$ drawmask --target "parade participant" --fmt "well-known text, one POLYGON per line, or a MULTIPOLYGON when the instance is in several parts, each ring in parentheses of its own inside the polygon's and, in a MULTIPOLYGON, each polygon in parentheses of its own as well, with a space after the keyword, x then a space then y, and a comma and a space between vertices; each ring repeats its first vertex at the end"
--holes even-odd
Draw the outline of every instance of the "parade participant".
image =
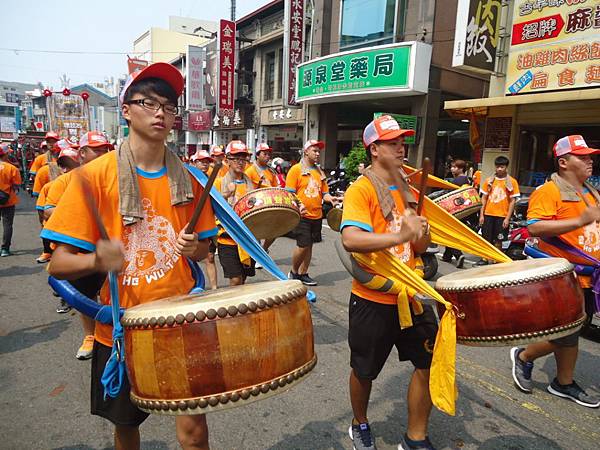
MULTIPOLYGON (((588 254, 596 259, 600 259, 600 195, 586 180, 592 175, 593 165, 592 155, 600 154, 600 150, 589 148, 582 136, 574 135, 560 138, 553 147, 557 170, 546 183, 534 191, 530 197, 528 211, 528 230, 531 236, 539 237, 541 249, 553 256, 566 258, 577 264, 576 258, 570 251, 562 251, 550 245, 542 245, 545 239, 557 237, 569 247, 588 254)), ((513 378, 518 388, 527 393, 532 393, 532 380, 531 375, 535 360, 553 352, 556 362, 556 376, 547 388, 548 392, 559 397, 571 400, 580 405, 593 408, 600 407, 600 397, 588 393, 577 384, 573 378, 578 354, 578 345, 579 331, 568 336, 550 341, 531 344, 525 348, 513 347, 510 352, 513 378)), ((590 277, 579 275, 578 280, 584 291, 586 309, 592 308, 594 303, 594 294, 590 277)))
MULTIPOLYGON (((278 182, 275 173, 268 164, 271 159, 273 149, 266 143, 259 143, 256 149, 256 160, 246 168, 245 173, 251 180, 255 189, 271 187, 278 187, 278 182)), ((267 253, 275 239, 265 239, 262 246, 267 253)), ((257 269, 263 267, 256 264, 257 269)))
POLYGON ((220 145, 213 145, 210 150, 210 154, 214 161, 215 162, 221 162, 222 166, 218 174, 218 178, 222 178, 227 174, 229 170, 229 166, 227 161, 225 158, 225 153, 220 145))
MULTIPOLYGON (((218 285, 217 271, 215 262, 216 246, 216 238, 214 236, 210 243, 207 257, 205 261, 206 272, 209 283, 212 290, 217 289, 218 285)), ((190 162, 201 170, 205 175, 210 176, 211 164, 214 160, 206 150, 199 150, 190 158, 190 162)))
MULTIPOLYGON (((80 164, 84 165, 103 155, 109 151, 112 147, 104 134, 98 131, 91 131, 86 133, 80 138, 79 147, 77 154, 77 158, 80 164)), ((54 209, 60 200, 72 178, 73 172, 69 170, 48 185, 50 185, 46 198, 44 214, 47 221, 52 214, 54 209)), ((86 360, 92 357, 93 349, 95 321, 91 318, 83 314, 80 314, 84 336, 83 341, 76 353, 76 358, 80 360, 86 360)), ((95 299, 107 275, 95 273, 70 282, 77 290, 88 298, 95 299)), ((56 312, 67 312, 71 308, 62 300, 56 312)), ((61 157, 59 156, 58 162, 61 163, 61 157)))
MULTIPOLYGON (((466 166, 466 162, 460 159, 456 159, 452 161, 450 169, 453 176, 452 183, 460 187, 466 184, 469 184, 469 180, 465 173, 466 166)), ((457 260, 456 266, 458 268, 462 268, 464 264, 464 256, 460 250, 449 247, 446 247, 442 260, 446 262, 451 262, 453 257, 457 260)))
MULTIPOLYGON (((398 296, 370 289, 353 279, 349 307, 349 327, 348 340, 351 352, 350 399, 354 416, 349 431, 355 450, 376 449, 374 437, 367 417, 367 410, 372 384, 382 369, 393 347, 396 346, 400 361, 410 360, 414 367, 408 390, 408 426, 398 449, 434 449, 427 437, 427 426, 432 404, 429 392, 429 372, 437 329, 436 320, 431 306, 425 306, 420 316, 411 311, 413 326, 402 329, 399 322, 398 296)), ((364 145, 371 157, 372 165, 350 186, 345 195, 341 229, 343 246, 348 252, 369 253, 387 249, 411 268, 415 269, 415 254, 426 250, 430 242, 428 221, 405 206, 401 196, 394 184, 392 171, 402 169, 404 154, 404 137, 413 135, 415 130, 403 130, 391 116, 385 115, 377 118, 366 127, 363 134, 364 145)))
POLYGON ((3 236, 2 245, 0 249, 0 257, 6 257, 11 256, 10 248, 12 240, 14 218, 16 206, 20 201, 17 195, 19 186, 22 184, 21 174, 17 168, 8 162, 8 146, 2 144, 0 147, 0 219, 3 225, 3 236))
POLYGON ((325 174, 318 165, 321 151, 326 147, 323 141, 309 140, 303 146, 303 157, 300 162, 291 167, 286 178, 286 189, 296 194, 306 210, 294 232, 296 236, 296 245, 292 257, 292 267, 288 278, 300 280, 305 285, 314 286, 318 283, 308 275, 308 271, 312 256, 313 243, 320 241, 322 226, 322 201, 331 203, 335 206, 341 199, 331 196, 329 192, 325 174))
POLYGON ((45 140, 41 143, 40 148, 42 151, 45 147, 46 151, 36 156, 29 170, 30 174, 34 177, 40 168, 48 164, 48 162, 55 160, 57 155, 60 150, 57 152, 54 146, 60 140, 60 136, 54 132, 50 131, 45 134, 45 140))
MULTIPOLYGON (((129 136, 117 151, 106 154, 76 172, 41 235, 59 243, 48 272, 58 279, 74 279, 97 272, 120 272, 117 278, 120 306, 125 308, 167 297, 188 294, 195 284, 187 259, 199 260, 206 256, 209 238, 217 232, 210 202, 205 205, 193 233, 185 234, 185 227, 202 192, 202 188, 185 169, 176 155, 166 149, 165 142, 178 112, 178 97, 182 94, 184 82, 181 74, 174 66, 164 63, 156 63, 130 75, 119 97, 122 113, 129 125, 129 136), (111 240, 101 240, 93 204, 111 240)), ((115 425, 115 449, 140 449, 139 425, 149 416, 131 404, 129 383, 125 378, 117 398, 104 397, 101 377, 112 350, 112 326, 96 323, 91 380, 92 414, 104 417, 115 425)), ((177 439, 184 449, 208 449, 208 431, 205 415, 176 417, 177 439)), ((99 297, 104 305, 110 302, 109 288, 105 282, 99 297)))
MULTIPOLYGON (((480 189, 482 205, 480 213, 479 223, 482 228, 482 236, 499 249, 501 249, 502 242, 507 239, 507 234, 511 217, 513 213, 517 198, 520 196, 519 186, 517 180, 506 173, 510 161, 504 156, 499 156, 494 160, 495 168, 495 175, 485 180, 480 189)), ((484 265, 489 264, 488 260, 483 259, 475 264, 484 265)))
MULTIPOLYGON (((45 184, 54 180, 63 173, 56 162, 57 157, 63 149, 71 148, 71 143, 68 141, 63 139, 55 142, 51 148, 51 151, 47 152, 44 154, 48 162, 40 167, 35 175, 32 196, 37 197, 45 184)), ((43 252, 36 260, 37 263, 43 264, 49 262, 52 254, 52 250, 50 246, 50 242, 46 239, 42 238, 43 248, 43 252)), ((44 220, 43 213, 38 210, 38 218, 41 226, 43 227, 44 220)), ((53 138, 48 138, 49 134, 47 132, 46 137, 52 142, 53 138)))
MULTIPOLYGON (((234 140, 227 145, 226 150, 229 170, 225 176, 215 181, 215 187, 232 207, 245 194, 253 190, 253 184, 249 177, 244 174, 245 166, 249 159, 249 153, 247 147, 242 141, 234 140)), ((224 276, 230 280, 230 286, 240 285, 244 284, 247 277, 251 277, 255 275, 254 261, 236 243, 224 230, 220 228, 217 244, 219 260, 224 272, 224 276)))

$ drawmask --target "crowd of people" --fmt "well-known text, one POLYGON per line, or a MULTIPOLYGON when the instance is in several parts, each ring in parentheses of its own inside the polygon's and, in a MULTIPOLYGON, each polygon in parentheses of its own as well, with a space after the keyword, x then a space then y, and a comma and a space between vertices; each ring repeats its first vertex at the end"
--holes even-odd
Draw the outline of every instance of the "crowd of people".
MULTIPOLYGON (((115 152, 103 133, 90 131, 75 145, 50 131, 45 137, 47 150, 36 158, 31 167, 44 251, 36 261, 47 264, 52 277, 69 280, 84 295, 107 305, 112 300, 105 274, 118 272, 118 295, 123 308, 190 292, 195 282, 186 260, 205 261, 209 289, 218 288, 216 259, 231 287, 241 285, 255 274, 256 264, 217 221, 211 203, 206 203, 192 233, 185 230, 203 187, 190 175, 178 157, 166 149, 165 140, 174 123, 184 82, 177 68, 159 62, 131 75, 120 94, 120 106, 131 133, 115 152), (103 238, 103 228, 110 239, 103 238)), ((221 166, 214 186, 231 206, 253 189, 283 186, 300 200, 301 220, 294 233, 296 241, 289 278, 310 286, 318 284, 309 274, 313 244, 320 239, 323 202, 344 203, 340 237, 347 252, 370 254, 385 249, 414 271, 417 257, 432 242, 427 218, 415 212, 416 199, 410 193, 408 205, 395 182, 394 171, 401 171, 405 154, 404 139, 415 131, 402 129, 391 116, 379 116, 365 127, 363 139, 370 165, 361 168, 362 175, 348 188, 343 199, 330 195, 324 174, 318 165, 325 143, 309 139, 303 146, 301 160, 286 173, 269 165, 273 149, 265 143, 257 144, 254 161, 250 161, 251 150, 241 140, 195 152, 189 161, 208 176, 219 162, 221 166)), ((355 450, 376 449, 375 438, 367 413, 372 384, 384 366, 394 346, 401 361, 410 361, 415 369, 408 383, 408 421, 398 449, 434 449, 427 432, 432 403, 429 388, 430 367, 438 326, 432 307, 410 308, 412 327, 400 327, 397 296, 353 280, 349 298, 349 402, 354 414, 348 431, 355 450)), ((600 259, 600 196, 585 181, 591 174, 591 156, 600 152, 589 148, 580 136, 560 139, 554 148, 558 174, 531 197, 529 215, 531 232, 540 236, 564 236, 573 247, 600 259), (593 244, 580 240, 592 233, 597 237, 593 244)), ((131 402, 127 377, 117 397, 104 396, 102 381, 103 369, 111 356, 112 327, 82 315, 83 342, 76 355, 79 359, 92 359, 91 388, 91 413, 105 418, 115 425, 115 449, 135 449, 140 447, 139 427, 148 416, 131 402)), ((600 407, 600 402, 574 381, 578 333, 566 337, 511 350, 512 374, 519 389, 531 393, 533 363, 539 357, 553 352, 557 362, 557 374, 548 391, 588 407, 600 407)), ((497 158, 495 175, 479 183, 483 202, 479 221, 487 238, 496 243, 506 228, 518 193, 518 182, 507 174, 508 159, 497 158)), ((7 149, 0 147, 0 209, 4 230, 1 256, 9 256, 17 190, 22 183, 18 170, 7 161, 7 149)), ((177 439, 184 449, 208 449, 208 427, 204 414, 176 416, 177 439)), ((451 166, 455 184, 466 185, 465 164, 457 160, 451 166)), ((589 278, 579 277, 587 297, 593 296, 589 278)), ((275 244, 272 239, 261 243, 266 252, 275 244)), ((68 312, 69 306, 61 303, 56 312, 68 312)), ((462 255, 451 250, 449 254, 461 261, 462 255)))

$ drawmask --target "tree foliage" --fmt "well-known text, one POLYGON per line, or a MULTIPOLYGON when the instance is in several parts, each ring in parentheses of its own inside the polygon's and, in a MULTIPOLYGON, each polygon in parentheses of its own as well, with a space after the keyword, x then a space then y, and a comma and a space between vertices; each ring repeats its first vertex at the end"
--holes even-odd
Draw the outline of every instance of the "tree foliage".
POLYGON ((342 159, 344 166, 346 177, 349 181, 353 181, 359 176, 358 167, 360 163, 364 163, 367 167, 369 163, 364 145, 363 146, 362 142, 355 145, 349 152, 347 156, 342 159))

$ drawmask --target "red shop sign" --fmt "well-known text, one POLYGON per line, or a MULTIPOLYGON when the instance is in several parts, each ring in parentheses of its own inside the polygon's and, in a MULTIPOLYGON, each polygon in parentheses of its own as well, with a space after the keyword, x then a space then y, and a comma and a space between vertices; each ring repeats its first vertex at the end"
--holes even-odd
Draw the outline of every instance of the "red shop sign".
POLYGON ((218 106, 219 111, 230 111, 234 109, 235 87, 235 60, 236 38, 236 26, 235 22, 222 19, 220 22, 218 40, 219 55, 218 94, 219 101, 218 106))

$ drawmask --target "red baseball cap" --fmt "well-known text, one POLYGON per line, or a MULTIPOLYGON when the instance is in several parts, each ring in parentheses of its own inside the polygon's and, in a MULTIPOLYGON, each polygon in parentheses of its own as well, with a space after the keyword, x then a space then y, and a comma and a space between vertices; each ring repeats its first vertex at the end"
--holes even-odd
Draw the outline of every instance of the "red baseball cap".
POLYGON ((206 150, 198 150, 195 154, 191 156, 190 161, 197 161, 206 159, 210 159, 212 162, 213 158, 210 155, 206 150))
POLYGON ((553 149, 555 157, 559 157, 567 154, 580 155, 586 155, 599 154, 600 150, 589 148, 581 135, 571 135, 560 138, 554 145, 553 149))
POLYGON ((76 149, 72 148, 73 147, 69 147, 67 148, 63 148, 60 152, 57 159, 57 162, 61 160, 61 158, 68 157, 72 159, 74 161, 78 163, 80 162, 79 158, 79 154, 76 149))
POLYGON ((62 139, 58 141, 53 145, 52 150, 55 153, 59 153, 63 150, 69 148, 67 149, 72 149, 72 143, 66 139, 62 139))
POLYGON ((256 153, 260 152, 261 151, 267 151, 271 152, 274 150, 266 143, 260 143, 256 148, 256 153))
POLYGON ((2 156, 10 153, 10 148, 8 144, 0 144, 0 156, 2 156))
POLYGON ((49 131, 45 134, 45 138, 43 138, 47 140, 49 139, 60 140, 60 137, 58 133, 49 131))
POLYGON ((227 146, 225 152, 228 155, 232 154, 231 155, 243 153, 247 154, 249 153, 246 144, 239 140, 232 140, 227 146))
POLYGON ((363 142, 366 148, 368 148, 370 144, 379 140, 383 141, 395 139, 401 136, 412 136, 415 134, 415 130, 407 129, 401 129, 397 121, 391 115, 382 115, 370 122, 365 128, 363 134, 363 142))
POLYGON ((222 147, 218 145, 212 145, 210 149, 210 152, 211 156, 219 156, 224 154, 222 147))
POLYGON ((139 71, 134 72, 130 74, 119 96, 119 102, 122 106, 127 91, 134 82, 149 78, 158 78, 163 80, 169 84, 175 91, 178 97, 182 94, 184 87, 184 78, 178 69, 174 66, 170 64, 162 62, 158 62, 150 65, 139 71))
POLYGON ((48 145, 46 141, 44 139, 40 144, 39 148, 41 149, 44 148, 48 148, 48 145))
POLYGON ((109 146, 111 145, 108 140, 106 136, 102 133, 98 131, 90 131, 81 136, 79 143, 79 147, 96 147, 109 146))
POLYGON ((307 140, 303 147, 303 150, 307 150, 310 147, 315 146, 322 150, 325 148, 325 144, 323 141, 313 140, 307 140))

